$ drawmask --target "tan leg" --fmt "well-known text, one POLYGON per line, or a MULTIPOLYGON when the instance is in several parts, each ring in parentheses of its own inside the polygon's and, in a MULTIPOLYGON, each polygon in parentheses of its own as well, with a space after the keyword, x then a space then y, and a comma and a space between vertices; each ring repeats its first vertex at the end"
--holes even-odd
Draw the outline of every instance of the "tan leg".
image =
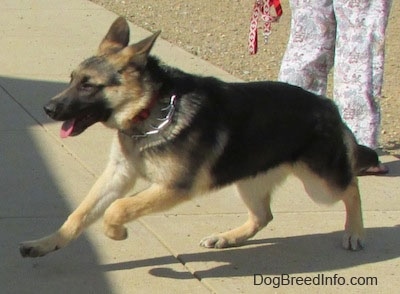
POLYGON ((280 167, 271 171, 264 175, 254 178, 243 180, 236 184, 241 197, 248 209, 248 220, 242 225, 229 231, 219 234, 206 237, 199 242, 201 246, 209 248, 223 248, 233 246, 238 246, 248 239, 252 237, 269 223, 273 218, 270 206, 271 196, 274 187, 280 184, 285 179, 287 174, 285 168, 280 167))
POLYGON ((236 228, 220 234, 214 235, 209 236, 204 238, 200 241, 200 245, 207 248, 224 248, 233 246, 237 246, 241 244, 248 239, 252 237, 260 230, 266 226, 273 218, 273 216, 270 207, 270 196, 268 193, 261 202, 253 202, 248 209, 248 220, 242 225, 236 228))
POLYGON ((331 204, 340 200, 344 202, 346 209, 346 219, 345 232, 342 244, 345 249, 356 250, 364 246, 364 231, 362 218, 361 203, 357 180, 357 178, 354 178, 351 184, 343 191, 338 188, 334 188, 328 182, 317 175, 304 165, 298 165, 294 172, 304 184, 305 189, 311 198, 316 202, 327 204, 331 204))
POLYGON ((186 200, 190 200, 190 194, 186 191, 184 191, 167 188, 163 186, 153 184, 151 187, 131 197, 117 200, 111 204, 111 205, 106 211, 104 215, 104 231, 107 236, 115 240, 121 240, 127 238, 127 231, 123 224, 125 224, 147 214, 166 210, 186 200))
POLYGON ((78 237, 86 227, 90 225, 102 215, 107 207, 116 199, 124 196, 134 184, 136 179, 133 171, 128 171, 125 165, 110 163, 106 169, 91 189, 87 196, 74 212, 71 213, 59 230, 48 236, 37 240, 22 242, 20 245, 20 252, 23 257, 38 257, 67 246, 70 242, 78 237))
POLYGON ((346 209, 346 214, 345 235, 344 233, 342 244, 345 249, 355 250, 362 249, 365 245, 364 243, 365 235, 362 216, 361 202, 357 180, 356 177, 351 184, 346 190, 343 194, 342 199, 345 205, 346 209))

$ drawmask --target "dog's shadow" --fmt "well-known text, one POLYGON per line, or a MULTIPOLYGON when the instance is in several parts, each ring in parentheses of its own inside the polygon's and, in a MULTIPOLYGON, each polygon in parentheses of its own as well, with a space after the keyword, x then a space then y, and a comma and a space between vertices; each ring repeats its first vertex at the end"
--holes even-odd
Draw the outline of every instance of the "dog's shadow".
POLYGON ((343 250, 340 244, 342 232, 335 232, 324 234, 307 235, 283 238, 278 238, 251 240, 241 247, 218 250, 199 249, 198 253, 183 254, 176 256, 176 263, 186 264, 191 268, 203 268, 192 273, 176 271, 167 266, 171 261, 171 257, 167 256, 119 263, 103 265, 100 267, 105 271, 110 271, 132 269, 142 267, 154 267, 148 272, 152 275, 174 279, 189 279, 195 276, 200 279, 210 277, 234 277, 251 276, 257 273, 268 275, 295 274, 343 269, 365 264, 382 262, 400 257, 400 225, 392 227, 367 228, 368 244, 365 250, 354 252, 343 250), (205 268, 206 262, 218 262, 222 264, 216 267, 205 268))

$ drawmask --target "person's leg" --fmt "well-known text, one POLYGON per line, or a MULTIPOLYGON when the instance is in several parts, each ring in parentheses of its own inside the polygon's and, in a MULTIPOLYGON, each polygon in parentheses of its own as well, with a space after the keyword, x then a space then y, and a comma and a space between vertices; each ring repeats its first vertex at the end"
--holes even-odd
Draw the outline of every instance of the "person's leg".
POLYGON ((380 124, 380 113, 379 100, 381 93, 383 71, 384 49, 384 35, 390 8, 390 0, 378 0, 374 1, 366 0, 352 1, 334 0, 334 8, 337 25, 337 32, 335 56, 334 81, 334 98, 343 118, 355 135, 359 143, 374 149, 377 147, 380 124))
POLYGON ((333 58, 335 42, 336 26, 333 10, 332 0, 307 1, 301 0, 291 0, 290 4, 292 11, 291 31, 288 44, 282 62, 278 79, 281 81, 296 85, 317 94, 324 95, 326 92, 328 73, 333 64, 333 58))

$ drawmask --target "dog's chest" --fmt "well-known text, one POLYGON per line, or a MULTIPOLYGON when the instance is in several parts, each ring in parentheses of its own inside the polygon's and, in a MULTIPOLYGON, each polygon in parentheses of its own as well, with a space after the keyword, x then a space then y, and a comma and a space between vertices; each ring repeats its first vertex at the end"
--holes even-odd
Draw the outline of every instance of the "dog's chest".
POLYGON ((141 177, 151 182, 168 185, 173 185, 186 173, 185 171, 187 167, 183 158, 174 152, 170 152, 156 149, 157 148, 141 149, 139 144, 135 144, 135 141, 130 138, 125 138, 120 141, 124 156, 129 163, 141 177))

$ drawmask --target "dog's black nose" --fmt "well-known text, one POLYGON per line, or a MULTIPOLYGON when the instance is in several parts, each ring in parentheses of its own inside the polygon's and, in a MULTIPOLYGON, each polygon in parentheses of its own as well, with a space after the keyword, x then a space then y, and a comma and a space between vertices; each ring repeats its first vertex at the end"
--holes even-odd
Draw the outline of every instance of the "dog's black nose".
POLYGON ((45 112, 49 117, 54 118, 56 116, 57 110, 57 104, 51 101, 51 102, 48 103, 43 107, 45 112))

